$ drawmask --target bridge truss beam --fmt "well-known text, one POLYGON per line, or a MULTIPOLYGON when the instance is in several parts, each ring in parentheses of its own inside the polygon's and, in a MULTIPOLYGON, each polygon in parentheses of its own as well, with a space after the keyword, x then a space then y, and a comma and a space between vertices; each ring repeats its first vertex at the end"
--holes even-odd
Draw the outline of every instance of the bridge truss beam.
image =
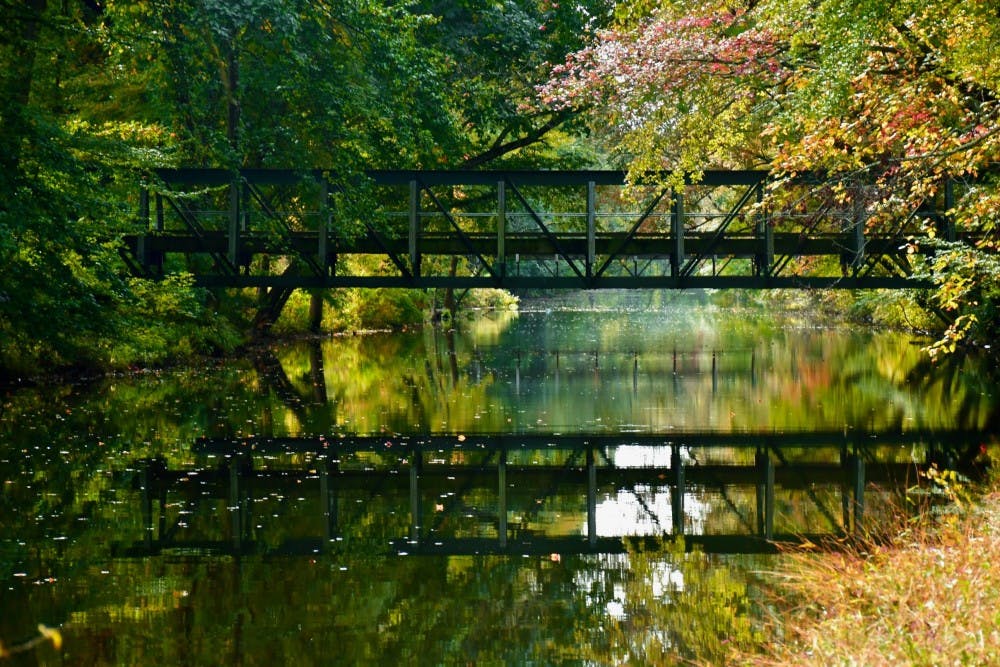
MULTIPOLYGON (((932 285, 914 274, 926 245, 912 242, 925 234, 928 224, 946 224, 947 216, 933 205, 905 214, 894 230, 866 234, 863 213, 834 205, 819 185, 803 181, 786 186, 799 188, 794 209, 772 210, 764 205, 770 175, 760 171, 710 171, 682 187, 628 185, 622 171, 372 171, 348 184, 324 171, 176 169, 159 171, 159 186, 141 191, 138 232, 126 238, 128 250, 143 275, 162 276, 181 264, 204 286, 270 289, 358 287, 496 287, 512 289, 733 288, 924 288, 932 285)), ((967 239, 952 228, 940 230, 945 238, 967 239)))

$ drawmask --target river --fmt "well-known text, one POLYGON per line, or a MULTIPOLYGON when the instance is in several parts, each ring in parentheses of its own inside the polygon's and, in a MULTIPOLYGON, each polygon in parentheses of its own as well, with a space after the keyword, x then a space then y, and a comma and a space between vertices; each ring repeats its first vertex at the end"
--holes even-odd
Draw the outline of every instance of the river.
POLYGON ((78 383, 6 389, 0 419, 0 585, 0 643, 21 647, 39 635, 38 624, 61 629, 61 648, 46 642, 13 656, 14 664, 610 664, 662 651, 685 657, 718 658, 730 643, 759 639, 757 613, 776 541, 835 539, 879 515, 881 500, 914 484, 921 465, 974 465, 998 428, 996 386, 986 365, 969 358, 930 363, 910 335, 818 322, 812 312, 774 312, 758 307, 717 307, 698 297, 653 293, 622 297, 612 309, 595 306, 589 297, 523 302, 521 312, 486 313, 423 329, 287 343, 192 368, 145 370, 78 383))

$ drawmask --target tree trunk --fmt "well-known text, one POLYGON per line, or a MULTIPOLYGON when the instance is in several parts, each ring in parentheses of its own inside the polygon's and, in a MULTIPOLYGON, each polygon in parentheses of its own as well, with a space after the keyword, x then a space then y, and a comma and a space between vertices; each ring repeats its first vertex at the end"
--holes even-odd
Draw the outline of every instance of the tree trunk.
POLYGON ((0 179, 16 179, 20 164, 22 140, 30 135, 29 125, 25 111, 30 101, 40 28, 47 6, 47 0, 24 0, 22 10, 6 20, 0 36, 12 46, 10 62, 2 63, 0 78, 0 179))
POLYGON ((313 333, 319 333, 322 327, 323 307, 322 291, 318 290, 314 290, 310 296, 309 323, 309 330, 313 333))
MULTIPOLYGON (((451 286, 447 286, 445 290, 443 305, 443 310, 448 312, 450 316, 454 317, 455 313, 456 303, 454 295, 454 288, 451 286)), ((449 272, 449 277, 453 278, 457 275, 458 258, 453 256, 451 262, 449 272)))

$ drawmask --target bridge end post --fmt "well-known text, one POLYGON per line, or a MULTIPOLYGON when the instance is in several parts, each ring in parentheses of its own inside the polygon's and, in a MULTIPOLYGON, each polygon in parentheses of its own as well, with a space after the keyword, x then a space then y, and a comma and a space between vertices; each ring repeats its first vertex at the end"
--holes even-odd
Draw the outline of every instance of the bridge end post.
MULTIPOLYGON (((138 262, 141 271, 149 275, 162 275, 163 261, 162 253, 157 252, 150 248, 151 215, 150 200, 150 190, 148 186, 143 186, 139 194, 139 221, 143 228, 143 232, 137 235, 135 247, 135 258, 138 262)), ((158 193, 156 197, 157 215, 156 231, 162 231, 162 201, 158 193)))

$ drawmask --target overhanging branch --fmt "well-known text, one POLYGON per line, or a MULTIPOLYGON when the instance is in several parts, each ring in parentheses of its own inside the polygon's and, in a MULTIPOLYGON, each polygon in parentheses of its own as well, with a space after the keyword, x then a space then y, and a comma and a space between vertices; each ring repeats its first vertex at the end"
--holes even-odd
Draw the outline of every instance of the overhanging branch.
POLYGON ((553 114, 546 122, 517 139, 504 143, 494 143, 490 148, 483 152, 467 159, 460 164, 461 169, 471 169, 479 167, 518 149, 523 148, 538 142, 549 132, 559 126, 569 118, 571 113, 563 111, 553 114))

